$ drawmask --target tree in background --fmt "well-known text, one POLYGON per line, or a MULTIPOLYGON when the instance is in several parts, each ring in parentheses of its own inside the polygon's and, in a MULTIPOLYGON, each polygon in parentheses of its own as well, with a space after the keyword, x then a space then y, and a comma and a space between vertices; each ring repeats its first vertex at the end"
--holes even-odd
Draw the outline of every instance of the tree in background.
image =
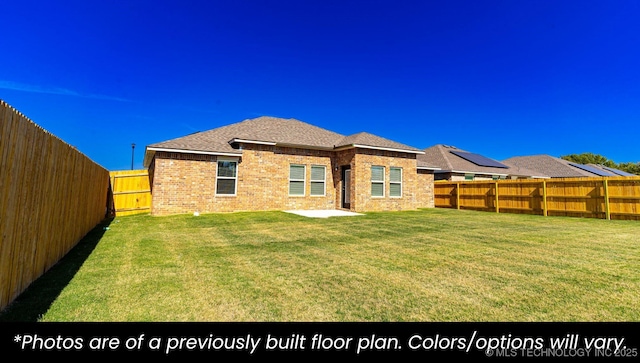
POLYGON ((591 164, 602 165, 608 167, 614 168, 634 174, 640 175, 640 163, 627 162, 618 164, 611 160, 601 155, 596 154, 587 152, 588 153, 576 154, 572 154, 561 156, 562 159, 573 162, 581 164, 591 164))
POLYGON ((622 163, 618 164, 618 169, 628 172, 633 174, 640 175, 640 163, 626 162, 627 163, 622 163))
POLYGON ((562 159, 581 164, 592 164, 601 165, 609 167, 614 168, 616 167, 616 163, 601 155, 596 154, 592 153, 584 153, 580 154, 572 154, 561 156, 562 159))

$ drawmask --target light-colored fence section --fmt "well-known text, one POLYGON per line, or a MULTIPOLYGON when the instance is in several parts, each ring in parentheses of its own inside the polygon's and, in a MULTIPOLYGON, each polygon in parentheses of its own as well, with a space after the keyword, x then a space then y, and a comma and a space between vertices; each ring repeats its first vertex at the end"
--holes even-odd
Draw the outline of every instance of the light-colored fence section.
POLYGON ((110 173, 112 194, 113 194, 113 204, 116 216, 123 216, 142 213, 146 213, 150 212, 151 206, 151 194, 148 170, 111 171, 110 173))
POLYGON ((0 311, 8 305, 34 281, 56 263, 88 233, 105 218, 109 180, 109 172, 72 147, 34 123, 0 99, 0 311))
POLYGON ((479 210, 503 213, 516 213, 535 214, 547 216, 567 216, 612 219, 627 219, 640 220, 640 176, 636 177, 610 177, 508 180, 490 181, 467 181, 461 182, 435 181, 435 207, 479 210))

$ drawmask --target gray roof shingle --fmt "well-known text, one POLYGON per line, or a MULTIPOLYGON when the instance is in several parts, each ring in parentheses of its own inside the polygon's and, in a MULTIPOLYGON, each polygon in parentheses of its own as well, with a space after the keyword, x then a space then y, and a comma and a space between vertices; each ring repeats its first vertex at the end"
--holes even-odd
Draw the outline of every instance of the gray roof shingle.
POLYGON ((344 138, 344 136, 334 132, 311 125, 295 119, 286 119, 264 116, 253 119, 249 119, 236 123, 210 130, 189 135, 170 140, 149 145, 152 148, 164 148, 194 151, 199 151, 233 153, 240 153, 239 150, 233 148, 229 142, 234 139, 238 139, 294 145, 302 145, 320 148, 331 148, 340 140, 344 138))
POLYGON ((572 166, 566 160, 548 155, 534 155, 530 156, 522 156, 514 157, 501 161, 505 164, 511 167, 525 168, 546 175, 551 178, 574 177, 593 177, 597 175, 581 169, 572 166))

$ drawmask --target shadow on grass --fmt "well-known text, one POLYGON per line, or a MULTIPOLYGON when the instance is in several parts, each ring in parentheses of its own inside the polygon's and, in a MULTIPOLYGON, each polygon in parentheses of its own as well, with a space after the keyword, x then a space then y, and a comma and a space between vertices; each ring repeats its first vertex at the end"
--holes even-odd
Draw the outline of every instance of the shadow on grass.
POLYGON ((100 223, 95 227, 57 263, 53 266, 44 274, 36 280, 9 305, 4 310, 0 312, 0 322, 37 322, 43 314, 44 315, 60 293, 68 284, 92 252, 105 233, 105 228, 109 226, 114 218, 107 218, 100 223))

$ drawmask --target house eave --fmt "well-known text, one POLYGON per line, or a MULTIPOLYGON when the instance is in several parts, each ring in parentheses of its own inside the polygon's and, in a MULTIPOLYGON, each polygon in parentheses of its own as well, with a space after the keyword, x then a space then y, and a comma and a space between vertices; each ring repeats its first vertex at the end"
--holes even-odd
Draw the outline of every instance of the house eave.
POLYGON ((221 152, 212 151, 194 150, 183 149, 169 148, 147 147, 146 150, 143 165, 146 169, 150 164, 156 152, 161 152, 180 153, 187 154, 208 155, 227 156, 234 157, 238 157, 242 156, 242 152, 235 153, 221 152))
POLYGON ((508 176, 513 174, 494 173, 492 172, 472 171, 452 170, 438 170, 440 171, 436 171, 436 173, 451 173, 472 174, 493 175, 502 176, 508 176))
POLYGON ((335 149, 331 147, 315 146, 305 145, 301 144, 283 143, 275 143, 276 146, 283 147, 293 148, 302 149, 319 150, 328 151, 332 151, 335 149))
POLYGON ((181 149, 167 148, 162 148, 148 147, 147 150, 150 151, 161 151, 165 152, 186 153, 191 154, 210 155, 233 156, 241 156, 242 152, 233 153, 225 152, 210 151, 196 150, 181 149))
POLYGON ((345 145, 333 148, 333 150, 337 151, 349 149, 354 148, 359 148, 377 150, 396 152, 408 153, 415 154, 424 154, 424 152, 419 150, 414 150, 394 148, 380 147, 367 145, 357 144, 353 144, 349 145, 345 145))
POLYGON ((274 146, 277 144, 274 142, 263 141, 255 140, 251 140, 245 139, 235 138, 231 140, 230 139, 229 144, 239 143, 254 144, 263 145, 274 146))
POLYGON ((436 171, 441 170, 441 168, 435 167, 418 166, 417 169, 418 170, 431 170, 436 171))
POLYGON ((328 151, 332 151, 333 149, 332 147, 328 147, 316 146, 302 144, 286 143, 266 141, 252 140, 235 138, 229 141, 230 145, 242 143, 259 145, 274 146, 291 148, 302 149, 321 150, 328 151))

